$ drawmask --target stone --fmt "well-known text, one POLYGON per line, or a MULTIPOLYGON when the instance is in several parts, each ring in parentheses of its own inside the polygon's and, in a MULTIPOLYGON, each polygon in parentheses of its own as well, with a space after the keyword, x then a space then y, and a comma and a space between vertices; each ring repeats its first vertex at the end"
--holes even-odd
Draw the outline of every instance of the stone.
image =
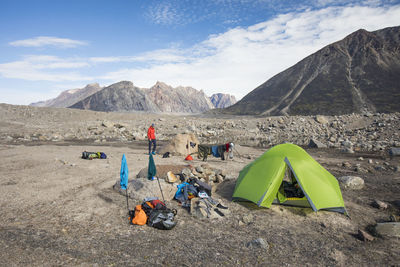
POLYGON ((388 204, 382 201, 378 200, 374 200, 372 204, 372 206, 382 210, 384 210, 388 208, 388 204))
POLYGON ((321 124, 328 124, 329 122, 327 118, 325 116, 317 115, 315 118, 316 121, 321 124))
POLYGON ((344 153, 350 154, 354 154, 354 150, 352 148, 346 147, 342 149, 341 152, 344 153))
POLYGON ((269 247, 268 242, 267 242, 262 238, 258 238, 256 239, 251 241, 246 244, 246 247, 249 248, 258 248, 267 249, 265 250, 269 249, 269 247))
POLYGON ((393 147, 389 149, 389 155, 392 157, 396 156, 400 156, 400 148, 394 147, 393 147))
POLYGON ((112 123, 108 121, 103 121, 102 124, 103 127, 110 128, 114 126, 113 123, 112 123))
POLYGON ((327 146, 321 142, 315 139, 310 139, 310 141, 308 145, 309 147, 314 148, 327 148, 327 146))
POLYGON ((199 173, 203 173, 204 171, 203 167, 199 166, 194 169, 199 173))
POLYGON ((358 232, 358 238, 359 236, 360 240, 365 241, 373 241, 374 239, 375 238, 371 235, 364 231, 359 229, 358 232))
POLYGON ((341 176, 343 177, 339 177, 338 180, 346 189, 359 190, 363 188, 364 186, 364 181, 361 177, 355 176, 341 176))
POLYGON ((377 223, 377 225, 375 227, 376 232, 380 235, 385 236, 396 237, 400 237, 400 223, 398 222, 386 222, 384 223, 377 223))
POLYGON ((351 167, 351 164, 348 162, 342 162, 342 167, 349 168, 351 167))
POLYGON ((244 215, 242 218, 242 220, 245 224, 249 224, 254 221, 252 220, 254 219, 252 214, 246 214, 248 215, 244 215))
POLYGON ((167 173, 166 181, 170 183, 174 183, 179 181, 179 178, 176 176, 170 171, 168 172, 167 173))
POLYGON ((182 170, 181 173, 185 179, 191 178, 190 177, 192 174, 191 170, 188 168, 186 168, 182 170))

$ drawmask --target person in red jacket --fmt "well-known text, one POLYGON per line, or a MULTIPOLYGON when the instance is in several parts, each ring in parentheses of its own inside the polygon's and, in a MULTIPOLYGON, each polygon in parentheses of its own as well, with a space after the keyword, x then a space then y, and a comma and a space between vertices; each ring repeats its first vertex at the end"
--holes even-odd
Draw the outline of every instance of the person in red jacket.
POLYGON ((149 142, 149 155, 151 152, 154 156, 155 155, 156 145, 156 139, 155 135, 154 122, 149 128, 147 134, 147 135, 149 142), (151 149, 152 143, 153 145, 153 149, 151 149))

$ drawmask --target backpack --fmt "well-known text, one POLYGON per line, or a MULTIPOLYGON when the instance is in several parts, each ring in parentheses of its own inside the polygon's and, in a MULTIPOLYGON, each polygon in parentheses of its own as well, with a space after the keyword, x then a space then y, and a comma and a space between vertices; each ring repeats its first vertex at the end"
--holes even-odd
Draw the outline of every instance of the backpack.
POLYGON ((172 210, 166 207, 165 203, 157 199, 153 199, 155 200, 146 201, 142 204, 142 208, 148 217, 147 222, 148 225, 162 230, 169 230, 175 227, 176 223, 174 220, 175 215, 177 214, 177 210, 172 210))
POLYGON ((130 219, 130 223, 132 224, 141 225, 145 225, 147 221, 148 218, 145 212, 142 208, 142 205, 137 205, 134 211, 132 210, 129 211, 130 219))
POLYGON ((170 230, 175 227, 177 223, 174 219, 175 216, 177 212, 176 210, 166 209, 159 210, 154 208, 151 212, 147 222, 148 225, 156 228, 162 230, 170 230))

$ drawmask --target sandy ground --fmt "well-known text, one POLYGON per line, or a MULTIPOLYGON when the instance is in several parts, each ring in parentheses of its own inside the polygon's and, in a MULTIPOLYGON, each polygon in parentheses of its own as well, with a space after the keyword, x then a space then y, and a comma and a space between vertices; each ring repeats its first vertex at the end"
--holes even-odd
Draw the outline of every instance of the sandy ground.
MULTIPOLYGON (((378 154, 342 154, 334 150, 307 150, 311 155, 337 177, 344 175, 357 175, 365 179, 366 187, 360 191, 342 190, 346 207, 352 219, 336 213, 322 211, 315 213, 308 209, 274 206, 270 209, 262 209, 240 203, 231 202, 231 197, 238 172, 253 159, 237 156, 229 162, 211 158, 208 162, 212 167, 223 169, 234 179, 224 182, 214 196, 222 200, 229 209, 225 217, 219 220, 195 219, 172 200, 167 201, 168 206, 178 208, 177 225, 172 231, 164 231, 145 226, 129 226, 125 198, 111 188, 119 177, 121 155, 126 154, 131 180, 143 168, 147 166, 146 143, 142 142, 101 145, 76 143, 28 145, 0 144, 0 266, 96 265, 107 266, 222 266, 230 265, 257 266, 275 265, 284 266, 314 265, 398 266, 400 261, 400 239, 391 237, 377 237, 371 242, 364 242, 357 238, 358 229, 367 230, 378 221, 388 221, 390 214, 400 215, 399 207, 392 204, 399 199, 400 185, 400 174, 389 169, 376 171, 372 166, 386 163, 392 166, 399 166, 399 158, 387 159, 378 154), (104 151, 109 158, 103 160, 82 160, 81 151, 104 151), (370 205, 375 198, 391 204, 389 210, 378 210, 370 205), (247 246, 248 242, 262 237, 269 245, 260 248, 247 246), (361 174, 355 172, 353 167, 342 167, 344 161, 353 166, 359 164, 370 172, 361 174), (374 164, 368 163, 367 159, 372 159, 374 164), (357 160, 362 155, 363 161, 357 160)), ((156 164, 186 165, 182 157, 174 156, 164 159, 159 155, 155 155, 156 164)), ((259 157, 266 149, 243 147, 244 154, 259 157)), ((195 159, 191 164, 197 166, 204 162, 195 159)), ((130 205, 140 204, 140 200, 131 200, 130 205)))

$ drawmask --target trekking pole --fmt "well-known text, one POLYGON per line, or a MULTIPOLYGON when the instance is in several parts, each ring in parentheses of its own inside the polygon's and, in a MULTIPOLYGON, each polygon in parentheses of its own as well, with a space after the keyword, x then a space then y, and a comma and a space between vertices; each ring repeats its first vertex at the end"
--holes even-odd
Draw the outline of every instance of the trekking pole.
POLYGON ((126 198, 127 208, 129 212, 129 210, 128 196, 128 191, 129 183, 126 189, 126 198))
POLYGON ((161 193, 163 200, 164 204, 165 202, 165 201, 161 187, 158 176, 157 179, 161 193))

